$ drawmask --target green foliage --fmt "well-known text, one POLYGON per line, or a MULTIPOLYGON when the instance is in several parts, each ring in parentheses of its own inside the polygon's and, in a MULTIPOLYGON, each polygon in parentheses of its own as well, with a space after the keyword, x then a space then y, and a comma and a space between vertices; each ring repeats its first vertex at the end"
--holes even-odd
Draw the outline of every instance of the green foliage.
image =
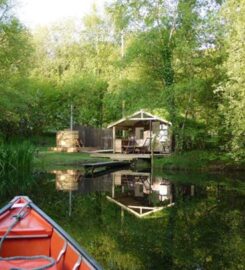
MULTIPOLYGON (((22 192, 27 195, 42 209, 71 235, 106 269, 182 269, 194 269, 198 268, 213 269, 243 269, 244 261, 244 219, 243 215, 244 185, 242 181, 238 181, 235 175, 232 179, 226 180, 222 176, 220 180, 214 180, 211 176, 200 181, 201 174, 191 178, 188 174, 185 181, 176 179, 171 181, 175 188, 175 206, 166 209, 157 216, 139 219, 126 212, 122 213, 120 208, 108 201, 103 193, 82 194, 75 192, 56 191, 55 186, 54 175, 48 174, 37 174, 34 180, 28 179, 29 184, 22 188, 22 192), (190 185, 194 185, 195 196, 183 196, 190 185), (69 198, 70 194, 72 199, 71 215, 69 215, 69 198)), ((0 205, 4 204, 12 198, 16 193, 17 186, 13 186, 12 193, 8 192, 13 180, 1 190, 0 205)), ((167 176, 170 181, 172 176, 167 176)))
POLYGON ((109 92, 107 92, 104 98, 104 105, 105 103, 104 113, 106 122, 111 122, 116 119, 120 119, 122 116, 122 103, 125 102, 126 106, 124 113, 126 115, 128 115, 143 108, 149 111, 153 111, 159 103, 162 95, 159 91, 159 87, 154 80, 143 80, 145 79, 138 80, 134 79, 130 80, 126 79, 125 80, 121 80, 116 83, 118 84, 112 85, 113 89, 109 92))
POLYGON ((156 166, 163 166, 164 168, 177 169, 193 170, 198 169, 198 170, 202 169, 206 169, 207 167, 210 163, 210 161, 215 161, 219 160, 217 154, 208 152, 198 151, 191 151, 193 152, 188 152, 180 154, 176 154, 161 160, 156 160, 156 166))
POLYGON ((218 151, 211 151, 198 150, 194 151, 190 151, 181 153, 176 153, 168 157, 165 157, 161 159, 156 159, 153 164, 158 168, 162 168, 172 170, 177 170, 198 171, 219 171, 228 170, 226 171, 243 170, 244 166, 244 161, 242 160, 238 162, 232 162, 228 154, 224 152, 218 151))
MULTIPOLYGON (((2 143, 0 145, 0 176, 5 178, 8 179, 15 175, 14 179, 18 179, 23 180, 24 176, 30 175, 33 169, 33 165, 35 149, 29 142, 25 141, 21 143, 14 143, 10 144, 2 143)), ((6 180, 1 184, 6 184, 6 180)))
POLYGON ((222 124, 225 130, 225 134, 227 139, 227 143, 226 145, 233 158, 237 160, 241 160, 245 158, 245 140, 244 136, 245 128, 245 93, 244 88, 245 84, 244 75, 245 70, 244 59, 245 55, 244 48, 244 38, 245 34, 244 19, 245 5, 244 1, 238 1, 228 0, 224 6, 222 14, 227 23, 226 27, 228 31, 228 34, 226 38, 226 42, 228 57, 224 65, 227 71, 228 80, 224 81, 218 89, 218 93, 222 95, 223 101, 220 105, 220 111, 223 117, 223 121, 222 124))
POLYGON ((9 1, 1 1, 0 4, 0 91, 1 95, 0 102, 0 120, 1 132, 5 135, 13 132, 18 126, 20 119, 20 113, 25 107, 25 86, 30 62, 29 61, 29 57, 32 51, 30 44, 30 36, 28 32, 20 23, 17 19, 12 16, 11 11, 11 7, 9 1))
MULTIPOLYGON (((174 141, 178 154, 156 161, 156 166, 180 169, 222 169, 229 166, 229 157, 236 159, 241 167, 244 156, 245 105, 244 86, 244 0, 235 1, 189 0, 168 1, 158 0, 116 0, 108 5, 108 12, 103 19, 94 8, 91 14, 85 17, 82 26, 69 21, 38 29, 31 35, 12 14, 9 0, 0 0, 0 193, 1 203, 21 193, 29 195, 65 228, 101 262, 105 269, 244 269, 244 242, 242 238, 245 223, 242 218, 244 187, 231 180, 232 186, 211 182, 206 186, 201 183, 197 190, 201 196, 194 200, 183 200, 179 197, 177 205, 153 219, 137 220, 126 213, 123 219, 117 207, 112 205, 100 193, 89 196, 73 195, 72 217, 67 216, 69 195, 54 190, 53 176, 48 176, 48 182, 41 174, 37 181, 31 176, 35 149, 28 143, 5 144, 4 140, 14 136, 32 136, 32 140, 43 141, 39 135, 48 130, 63 129, 69 127, 70 105, 74 106, 75 123, 100 127, 142 108, 157 114, 173 122, 174 141), (126 105, 123 113, 122 104, 126 105), (203 150, 217 150, 212 152, 203 150)), ((47 166, 79 163, 88 160, 88 156, 83 154, 44 153, 40 151, 34 165, 47 166)), ((176 195, 179 195, 177 182, 176 195)))
POLYGON ((156 0, 117 0, 107 5, 107 12, 103 18, 94 6, 92 12, 84 18, 81 26, 71 20, 36 29, 31 35, 11 13, 10 2, 6 0, 0 2, 0 115, 0 133, 2 137, 38 135, 49 130, 65 129, 69 126, 70 108, 73 104, 75 123, 101 127, 139 109, 145 109, 165 118, 173 123, 173 140, 176 151, 217 149, 229 151, 233 159, 240 160, 244 158, 244 117, 243 42, 244 30, 242 16, 244 6, 243 2, 230 0, 226 2, 207 0, 168 1, 156 0))
MULTIPOLYGON (((141 98, 139 94, 137 105, 151 109, 151 105, 156 110, 165 109, 169 120, 173 122, 174 135, 176 143, 176 150, 181 151, 191 148, 208 148, 207 138, 218 135, 217 125, 219 120, 218 116, 214 116, 217 111, 218 100, 213 91, 215 87, 224 77, 221 67, 223 59, 223 50, 219 43, 220 33, 219 23, 217 19, 217 12, 219 5, 215 3, 210 4, 210 1, 177 1, 171 4, 167 1, 129 1, 118 0, 110 6, 109 11, 117 24, 122 26, 127 39, 125 56, 123 60, 122 82, 131 81, 131 85, 136 82, 143 82, 144 87, 137 87, 146 96, 145 101, 149 100, 148 93, 152 93, 154 97, 150 99, 151 103, 146 106, 141 106, 141 98), (198 130, 201 122, 203 130, 198 130), (203 11, 208 16, 202 16, 203 11), (200 146, 199 140, 203 141, 200 146)), ((124 98, 129 108, 135 107, 133 94, 126 92, 131 88, 124 83, 126 98, 124 98)), ((118 97, 121 97, 119 84, 113 84, 112 88, 119 91, 118 97)), ((138 90, 133 90, 136 95, 138 90)))
POLYGON ((81 165, 87 162, 97 162, 102 160, 104 159, 101 159, 90 157, 90 155, 86 153, 62 153, 50 151, 45 150, 47 149, 39 148, 39 151, 34 160, 34 164, 35 168, 40 169, 38 170, 48 171, 56 169, 65 169, 69 168, 70 169, 72 168, 82 170, 81 165))
MULTIPOLYGON (((104 81, 94 76, 80 77, 75 76, 64 82, 65 83, 61 86, 63 91, 61 95, 63 95, 63 100, 68 100, 61 105, 68 107, 71 103, 75 107, 74 112, 75 118, 77 123, 82 123, 86 125, 95 126, 102 126, 103 122, 103 101, 105 93, 107 89, 107 83, 104 81)), ((65 111, 65 108, 61 106, 62 107, 57 109, 65 111)))

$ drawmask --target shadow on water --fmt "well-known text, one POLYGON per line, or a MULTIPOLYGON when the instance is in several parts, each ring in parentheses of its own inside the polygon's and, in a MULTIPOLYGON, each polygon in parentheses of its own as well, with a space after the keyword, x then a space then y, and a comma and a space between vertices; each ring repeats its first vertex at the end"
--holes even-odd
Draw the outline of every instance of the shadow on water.
POLYGON ((13 175, 7 179, 1 179, 1 196, 0 203, 4 204, 14 196, 21 193, 27 195, 62 226, 102 264, 105 269, 241 269, 245 266, 244 255, 244 227, 244 206, 245 188, 243 175, 236 175, 230 176, 224 175, 192 174, 157 172, 152 175, 149 171, 139 172, 128 170, 120 170, 101 175, 95 175, 91 178, 86 178, 81 170, 56 170, 48 173, 38 173, 20 178, 13 175))

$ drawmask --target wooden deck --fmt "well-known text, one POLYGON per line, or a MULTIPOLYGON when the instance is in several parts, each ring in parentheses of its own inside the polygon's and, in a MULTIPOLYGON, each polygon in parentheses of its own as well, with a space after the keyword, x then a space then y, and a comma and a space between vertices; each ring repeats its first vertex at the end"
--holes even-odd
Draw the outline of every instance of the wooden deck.
MULTIPOLYGON (((122 160, 126 161, 127 160, 129 161, 137 159, 150 159, 151 157, 151 155, 149 154, 122 154, 104 153, 93 153, 92 152, 91 157, 105 158, 109 158, 109 159, 122 161, 122 160)), ((162 157, 170 155, 171 154, 154 154, 154 157, 162 157)))
POLYGON ((90 173, 93 175, 96 169, 101 169, 101 168, 105 171, 107 171, 114 168, 119 168, 127 166, 128 166, 131 164, 127 161, 108 161, 110 162, 106 162, 88 163, 84 164, 83 166, 85 169, 85 173, 86 175, 90 173))

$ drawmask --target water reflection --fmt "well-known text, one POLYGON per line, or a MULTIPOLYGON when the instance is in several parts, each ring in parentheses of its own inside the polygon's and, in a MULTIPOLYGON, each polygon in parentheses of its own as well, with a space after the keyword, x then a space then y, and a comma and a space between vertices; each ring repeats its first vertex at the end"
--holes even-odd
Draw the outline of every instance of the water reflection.
POLYGON ((72 192, 76 192, 82 194, 88 194, 96 192, 109 192, 111 191, 112 181, 110 174, 100 175, 99 177, 91 178, 86 178, 83 171, 77 170, 73 170, 69 169, 71 170, 54 170, 50 173, 55 174, 55 178, 56 188, 57 191, 69 192, 69 210, 68 212, 70 217, 72 213, 72 192))
POLYGON ((78 170, 55 170, 50 172, 56 175, 56 190, 69 191, 74 191, 78 189, 80 177, 81 177, 81 172, 78 170))
POLYGON ((157 211, 161 210, 165 207, 173 205, 173 189, 172 184, 168 181, 160 177, 152 177, 151 173, 143 172, 135 172, 127 170, 121 170, 123 171, 118 171, 112 174, 113 183, 111 196, 107 196, 108 199, 118 205, 123 209, 124 209, 138 217, 142 217, 157 211))
MULTIPOLYGON (((154 177, 147 172, 117 171, 92 178, 85 178, 82 171, 72 171, 53 171, 53 174, 37 172, 33 175, 33 179, 25 175, 21 177, 14 175, 6 179, 0 176, 0 204, 4 205, 16 195, 23 194, 27 195, 42 209, 67 231, 101 263, 105 269, 139 270, 154 269, 243 269, 245 264, 245 257, 244 238, 245 232, 244 207, 245 189, 244 174, 230 177, 222 175, 193 174, 156 171, 154 177), (172 202, 176 205, 144 219, 135 218, 135 212, 140 214, 140 210, 131 206, 158 207, 165 207, 172 202), (130 205, 127 201, 123 206, 133 210, 129 213, 122 207, 107 200, 106 195, 119 203, 125 198, 130 198, 130 205), (69 206, 69 213, 72 217, 67 214, 69 206)), ((143 214, 146 210, 142 209, 143 214)))
POLYGON ((142 217, 157 211, 159 211, 166 207, 174 206, 176 196, 187 197, 193 197, 195 194, 195 185, 183 185, 177 186, 160 176, 152 176, 150 172, 137 172, 130 170, 122 170, 109 173, 102 175, 96 175, 92 178, 86 178, 83 171, 75 170, 57 170, 52 172, 56 177, 56 191, 69 191, 69 214, 71 214, 72 202, 72 192, 76 192, 82 194, 88 194, 97 192, 106 194, 108 200, 112 202, 138 217, 142 217))

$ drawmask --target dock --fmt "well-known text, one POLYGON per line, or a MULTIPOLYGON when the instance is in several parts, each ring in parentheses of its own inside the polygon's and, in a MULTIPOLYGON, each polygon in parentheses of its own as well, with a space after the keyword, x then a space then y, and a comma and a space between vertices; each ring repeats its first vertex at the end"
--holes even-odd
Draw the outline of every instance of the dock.
MULTIPOLYGON (((148 154, 132 154, 114 153, 93 153, 92 152, 91 157, 104 158, 108 158, 113 160, 122 161, 130 161, 140 159, 145 159, 149 160, 151 159, 151 155, 150 153, 148 154)), ((159 154, 154 153, 154 157, 162 157, 171 155, 169 153, 165 153, 159 154)))
POLYGON ((110 161, 106 162, 88 163, 84 164, 83 166, 85 170, 85 175, 92 175, 94 174, 96 169, 100 169, 100 172, 109 170, 117 168, 120 168, 131 165, 130 164, 130 163, 131 162, 123 160, 125 161, 110 161))

